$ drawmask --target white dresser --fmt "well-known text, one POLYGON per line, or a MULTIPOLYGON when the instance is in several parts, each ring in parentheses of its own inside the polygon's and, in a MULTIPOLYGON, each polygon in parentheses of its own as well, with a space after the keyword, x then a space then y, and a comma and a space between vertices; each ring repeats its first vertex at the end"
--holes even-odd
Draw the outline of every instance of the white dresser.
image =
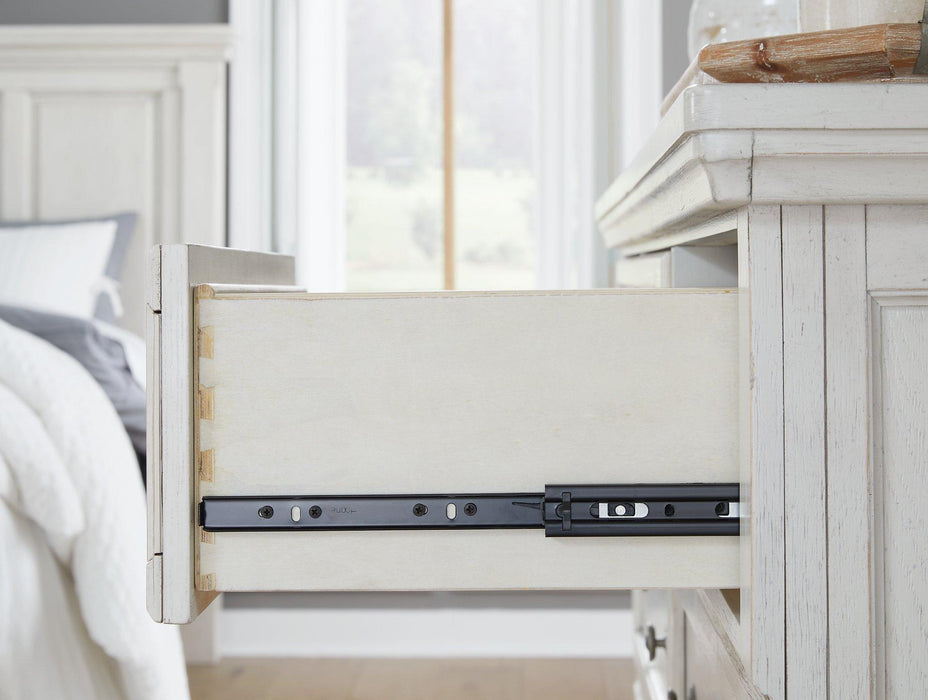
POLYGON ((639 698, 652 700, 769 697, 775 699, 917 698, 928 692, 928 382, 928 85, 714 85, 689 88, 678 98, 634 162, 603 195, 596 206, 599 225, 613 256, 614 285, 626 287, 738 286, 740 290, 740 413, 742 502, 741 586, 739 590, 641 591, 634 593, 639 698))

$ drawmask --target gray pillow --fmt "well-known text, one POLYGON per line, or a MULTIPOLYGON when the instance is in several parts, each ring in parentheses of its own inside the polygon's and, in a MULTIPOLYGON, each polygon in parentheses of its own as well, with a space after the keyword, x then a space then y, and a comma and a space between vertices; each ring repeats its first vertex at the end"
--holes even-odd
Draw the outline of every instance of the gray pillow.
POLYGON ((103 389, 115 408, 130 438, 137 455, 144 480, 145 474, 146 406, 145 392, 132 376, 122 345, 116 340, 103 336, 90 321, 76 317, 53 314, 19 307, 0 305, 0 319, 49 342, 74 358, 90 373, 103 389))
MULTIPOLYGON (((109 216, 93 217, 81 219, 42 221, 8 222, 0 222, 0 231, 5 228, 22 228, 26 227, 109 221, 115 221, 117 227, 112 249, 104 272, 106 276, 118 282, 121 278, 122 269, 128 248, 135 231, 138 215, 129 211, 109 216)), ((112 323, 116 322, 116 315, 109 297, 105 294, 101 294, 98 298, 94 313, 96 318, 112 323)))

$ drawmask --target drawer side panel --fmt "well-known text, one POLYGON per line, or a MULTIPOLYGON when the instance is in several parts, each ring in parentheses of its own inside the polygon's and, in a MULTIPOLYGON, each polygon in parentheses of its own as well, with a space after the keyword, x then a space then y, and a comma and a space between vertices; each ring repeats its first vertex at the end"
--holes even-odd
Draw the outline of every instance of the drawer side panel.
MULTIPOLYGON (((737 294, 726 292, 605 292, 581 293, 442 294, 397 296, 217 295, 199 300, 199 325, 211 329, 212 357, 199 357, 199 383, 212 392, 212 419, 199 422, 199 448, 212 451, 211 480, 200 482, 200 495, 358 494, 536 491, 551 483, 737 482, 737 294)), ((737 538, 611 538, 555 543, 536 531, 442 533, 215 533, 200 546, 200 579, 221 590, 737 587, 737 538)))

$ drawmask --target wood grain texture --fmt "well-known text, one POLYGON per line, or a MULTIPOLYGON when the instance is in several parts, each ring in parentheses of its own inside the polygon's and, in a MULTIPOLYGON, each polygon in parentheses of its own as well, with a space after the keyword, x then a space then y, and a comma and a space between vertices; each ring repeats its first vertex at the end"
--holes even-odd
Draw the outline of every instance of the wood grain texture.
MULTIPOLYGON (((200 447, 215 450, 214 481, 200 484, 202 495, 431 493, 532 491, 555 482, 610 483, 737 481, 737 293, 707 292, 573 292, 377 295, 218 295, 198 302, 199 321, 214 328, 214 359, 200 358, 200 380, 216 389, 214 420, 200 422, 200 447)), ((201 571, 216 573, 218 590, 384 590, 737 586, 737 538, 601 538, 560 544, 533 531, 454 532, 217 533, 216 544, 200 546, 201 571)))
POLYGON ((749 677, 733 640, 727 633, 715 606, 706 607, 706 596, 699 591, 685 591, 677 594, 682 602, 684 614, 685 660, 685 692, 678 692, 678 697, 709 698, 715 700, 763 700, 764 696, 760 693, 749 677))
POLYGON ((785 490, 786 634, 786 697, 825 698, 828 691, 828 613, 826 519, 825 428, 825 363, 823 261, 823 207, 791 207, 782 208, 784 453, 785 490))
POLYGON ((872 630, 870 577, 863 574, 871 569, 870 494, 868 323, 869 308, 866 289, 866 247, 865 208, 861 206, 826 206, 825 211, 825 342, 826 352, 828 584, 829 698, 871 697, 873 690, 871 667, 872 630))
POLYGON ((741 619, 750 636, 750 666, 754 681, 772 700, 782 700, 786 697, 785 580, 785 520, 783 372, 783 299, 781 209, 773 206, 753 206, 746 209, 743 224, 739 229, 740 285, 748 302, 742 326, 742 450, 746 453, 742 460, 742 499, 750 516, 742 519, 741 619))
POLYGON ((925 398, 928 394, 928 372, 925 361, 925 349, 928 345, 928 292, 916 293, 878 293, 874 295, 872 315, 874 441, 873 462, 874 517, 874 579, 876 698, 883 699, 918 697, 928 685, 928 667, 924 662, 928 655, 928 584, 924 575, 928 562, 928 546, 924 535, 928 524, 923 505, 925 488, 924 466, 928 461, 928 409, 925 398))
POLYGON ((632 700, 632 662, 627 659, 514 659, 446 659, 430 660, 398 659, 239 659, 224 659, 215 666, 188 666, 192 700, 226 700, 230 698, 272 699, 297 697, 306 700, 472 700, 558 700, 571 697, 595 698, 599 700, 632 700))
POLYGON ((699 69, 720 82, 808 82, 819 83, 847 81, 888 80, 902 75, 911 76, 920 48, 921 32, 919 24, 885 24, 710 44, 702 49, 698 57, 699 69))

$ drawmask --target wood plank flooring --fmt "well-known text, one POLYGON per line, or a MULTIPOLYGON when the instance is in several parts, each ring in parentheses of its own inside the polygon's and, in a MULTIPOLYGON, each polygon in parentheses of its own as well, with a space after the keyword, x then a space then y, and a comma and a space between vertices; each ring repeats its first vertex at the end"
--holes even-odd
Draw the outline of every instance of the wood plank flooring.
POLYGON ((269 700, 298 698, 308 700, 556 700, 568 698, 584 698, 590 700, 631 700, 634 669, 631 659, 491 659, 487 660, 455 659, 414 660, 398 659, 242 659, 224 659, 215 666, 188 666, 192 700, 269 700))

